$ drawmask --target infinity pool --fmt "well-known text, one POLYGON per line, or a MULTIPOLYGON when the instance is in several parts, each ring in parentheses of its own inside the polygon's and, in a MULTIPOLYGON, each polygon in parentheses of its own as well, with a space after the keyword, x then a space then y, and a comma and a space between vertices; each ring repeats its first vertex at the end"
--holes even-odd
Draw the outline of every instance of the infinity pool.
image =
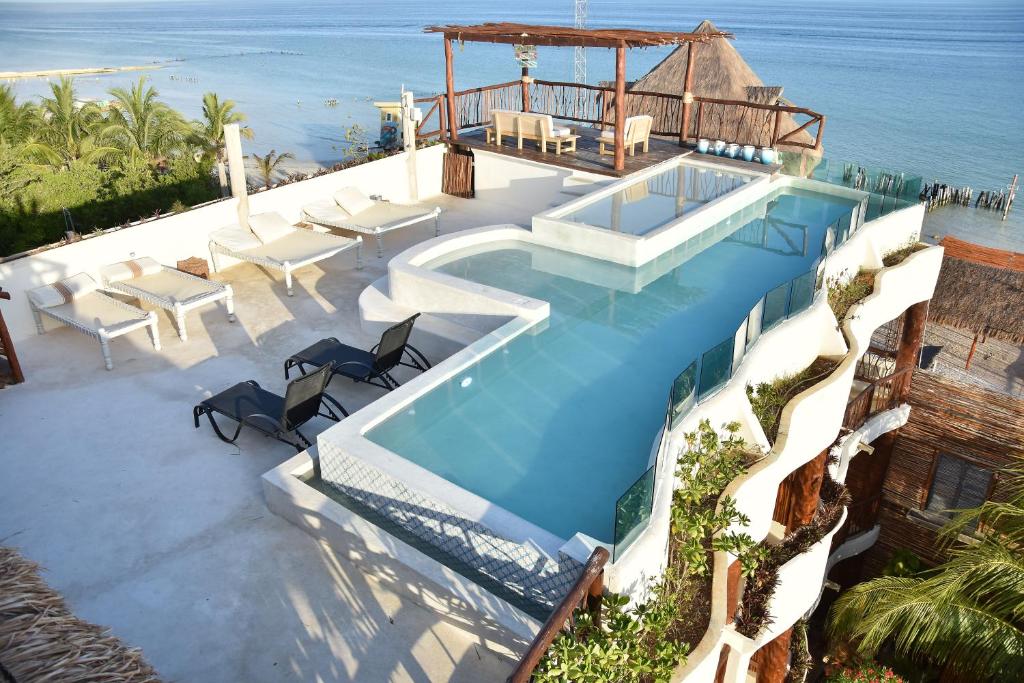
POLYGON ((578 530, 607 543, 613 540, 615 500, 648 468, 652 446, 662 423, 671 381, 695 357, 733 332, 756 301, 768 290, 808 270, 818 254, 825 228, 854 205, 839 197, 786 188, 746 208, 699 237, 677 247, 667 258, 637 269, 520 242, 499 243, 455 253, 428 265, 433 270, 551 302, 550 320, 539 323, 534 333, 520 336, 427 393, 365 434, 374 442, 566 540, 578 530), (620 283, 647 283, 638 291, 620 283))
POLYGON ((729 172, 680 161, 666 170, 631 184, 611 194, 588 203, 562 217, 563 220, 638 236, 646 234, 670 222, 689 214, 716 199, 743 186, 755 177, 748 174, 729 172))

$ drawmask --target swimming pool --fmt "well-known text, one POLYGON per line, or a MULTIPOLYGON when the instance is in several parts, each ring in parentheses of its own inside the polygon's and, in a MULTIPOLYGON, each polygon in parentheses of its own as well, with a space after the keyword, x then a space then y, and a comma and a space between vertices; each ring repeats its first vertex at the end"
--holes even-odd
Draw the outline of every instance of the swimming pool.
POLYGON ((766 291, 806 271, 817 257, 825 229, 856 202, 828 195, 785 187, 741 210, 694 239, 679 245, 665 258, 638 269, 525 242, 491 243, 457 252, 427 264, 428 269, 550 302, 550 318, 424 393, 364 433, 370 441, 565 540, 579 531, 604 542, 612 542, 615 501, 649 465, 652 446, 663 420, 666 396, 673 377, 695 356, 734 331, 738 323, 766 291), (622 287, 623 282, 642 282, 642 287, 622 287))
POLYGON ((561 216, 563 220, 636 236, 643 235, 691 213, 750 182, 755 175, 728 171, 680 161, 655 174, 628 184, 612 193, 577 206, 561 216))

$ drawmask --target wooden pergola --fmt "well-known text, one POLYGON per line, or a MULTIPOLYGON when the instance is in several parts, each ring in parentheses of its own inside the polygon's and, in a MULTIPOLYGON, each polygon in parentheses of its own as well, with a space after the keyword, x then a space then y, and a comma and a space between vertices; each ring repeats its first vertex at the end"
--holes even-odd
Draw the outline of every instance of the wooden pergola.
MULTIPOLYGON (((446 72, 446 96, 449 138, 457 140, 458 132, 456 121, 452 42, 485 42, 539 46, 607 48, 616 50, 615 97, 615 134, 614 167, 617 172, 623 170, 625 162, 624 131, 626 109, 624 105, 626 92, 626 49, 689 44, 689 56, 684 77, 683 130, 688 130, 693 99, 691 91, 694 55, 698 44, 721 38, 733 38, 732 34, 723 32, 695 33, 638 30, 634 29, 583 29, 571 27, 509 23, 486 23, 474 25, 448 25, 426 27, 425 32, 443 34, 446 72)), ((522 69, 523 86, 530 82, 527 66, 522 69)), ((529 101, 524 90, 523 111, 529 111, 529 101)))

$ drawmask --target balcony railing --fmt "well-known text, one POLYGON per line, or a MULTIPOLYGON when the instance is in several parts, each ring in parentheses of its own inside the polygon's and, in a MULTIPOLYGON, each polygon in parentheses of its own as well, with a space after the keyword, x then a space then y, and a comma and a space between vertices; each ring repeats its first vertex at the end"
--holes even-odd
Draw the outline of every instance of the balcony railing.
POLYGON ((848 403, 843 423, 845 428, 853 430, 859 428, 869 417, 883 411, 893 409, 899 405, 911 380, 913 368, 909 367, 898 371, 870 383, 854 398, 848 403))
POLYGON ((585 602, 585 608, 590 614, 596 628, 601 628, 601 597, 603 593, 603 572, 609 558, 609 553, 604 547, 598 547, 591 554, 580 576, 561 602, 550 615, 511 675, 506 679, 506 683, 526 683, 530 681, 537 666, 553 642, 564 629, 573 628, 576 610, 585 602))
MULTIPOLYGON (((757 146, 774 146, 780 144, 820 150, 825 122, 824 115, 805 108, 779 104, 763 104, 745 101, 702 97, 694 97, 688 130, 684 130, 684 104, 682 95, 635 90, 625 93, 625 115, 649 114, 654 118, 652 129, 654 135, 679 138, 680 143, 701 138, 710 138, 757 146), (798 138, 803 131, 813 138, 813 143, 798 138)), ((454 92, 455 126, 460 131, 481 126, 490 122, 492 109, 503 109, 548 114, 557 119, 606 128, 614 125, 616 109, 614 89, 610 87, 554 81, 535 80, 525 88, 520 80, 454 92)), ((447 104, 444 94, 415 100, 418 104, 429 105, 417 132, 417 138, 449 137, 447 104)))

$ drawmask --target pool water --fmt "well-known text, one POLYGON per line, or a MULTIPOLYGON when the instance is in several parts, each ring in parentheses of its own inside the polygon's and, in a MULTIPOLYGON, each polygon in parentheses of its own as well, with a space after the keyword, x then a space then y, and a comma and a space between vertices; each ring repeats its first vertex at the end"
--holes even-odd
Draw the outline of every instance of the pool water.
POLYGON ((437 271, 551 302, 550 320, 539 323, 535 334, 524 333, 421 397, 366 433, 370 440, 566 540, 578 530, 607 543, 613 540, 615 500, 648 468, 652 446, 663 420, 672 378, 698 355, 734 332, 755 302, 770 289, 808 270, 819 253, 824 230, 853 204, 829 195, 786 189, 765 198, 674 250, 675 266, 665 266, 663 257, 637 271, 628 267, 521 242, 494 243, 454 254, 428 266, 437 271), (640 291, 626 291, 610 283, 649 281, 640 291))
POLYGON ((662 172, 627 186, 610 195, 594 201, 565 216, 564 220, 633 235, 643 235, 692 212, 749 182, 754 176, 680 163, 662 172))

